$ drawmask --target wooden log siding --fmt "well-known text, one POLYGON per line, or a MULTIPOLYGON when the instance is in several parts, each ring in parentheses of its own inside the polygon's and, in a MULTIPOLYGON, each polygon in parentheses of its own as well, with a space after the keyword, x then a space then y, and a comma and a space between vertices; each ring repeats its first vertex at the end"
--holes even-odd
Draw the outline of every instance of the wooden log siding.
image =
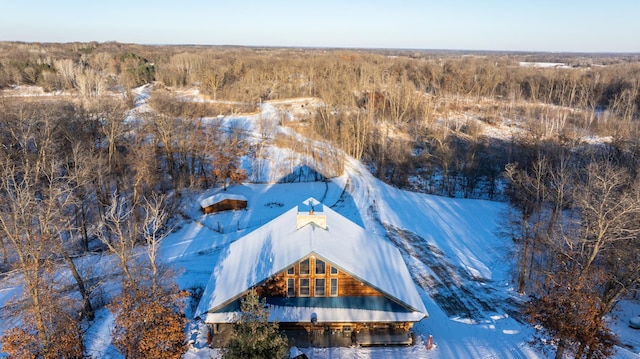
POLYGON ((330 297, 331 282, 330 278, 338 278, 338 297, 369 296, 383 296, 380 292, 356 279, 344 272, 338 269, 338 274, 331 275, 331 264, 325 261, 325 274, 315 274, 315 258, 311 257, 309 275, 300 275, 300 267, 299 263, 294 265, 294 275, 287 275, 288 268, 273 277, 257 289, 258 295, 264 297, 285 297, 287 294, 287 279, 291 278, 295 279, 296 291, 296 296, 299 296, 299 290, 300 278, 310 278, 310 293, 309 297, 314 297, 315 291, 315 278, 325 278, 325 297, 330 297))
POLYGON ((322 322, 317 325, 312 325, 308 322, 298 322, 296 323, 279 323, 279 328, 282 330, 293 330, 303 328, 308 332, 314 329, 322 328, 326 330, 339 330, 341 331, 348 330, 356 332, 369 329, 392 329, 404 331, 408 331, 413 328, 414 322, 377 323, 375 322, 364 323, 358 322, 342 322, 336 323, 322 322))
POLYGON ((202 211, 206 214, 224 211, 228 210, 232 210, 245 209, 247 206, 247 201, 242 200, 230 199, 225 199, 219 202, 218 202, 206 207, 202 208, 202 211))

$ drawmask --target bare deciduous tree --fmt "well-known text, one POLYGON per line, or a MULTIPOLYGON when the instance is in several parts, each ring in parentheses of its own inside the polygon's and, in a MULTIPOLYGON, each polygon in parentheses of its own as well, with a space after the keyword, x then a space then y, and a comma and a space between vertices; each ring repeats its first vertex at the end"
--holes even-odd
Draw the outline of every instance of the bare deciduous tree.
POLYGON ((99 238, 118 259, 121 269, 129 282, 136 283, 133 271, 134 250, 136 242, 139 238, 139 229, 135 222, 134 204, 127 198, 113 193, 111 197, 111 203, 104 216, 102 225, 103 229, 99 233, 99 238))

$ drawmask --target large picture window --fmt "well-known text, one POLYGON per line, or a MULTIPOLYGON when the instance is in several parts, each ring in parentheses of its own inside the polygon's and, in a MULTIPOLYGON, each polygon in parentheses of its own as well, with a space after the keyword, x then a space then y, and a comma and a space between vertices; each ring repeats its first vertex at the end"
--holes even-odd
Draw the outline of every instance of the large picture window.
POLYGON ((314 296, 317 297, 324 297, 325 295, 325 279, 323 278, 317 278, 316 277, 314 285, 315 283, 314 296))
POLYGON ((295 284, 295 280, 294 278, 291 278, 287 279, 287 297, 295 297, 296 295, 295 284))
POLYGON ((310 295, 310 279, 308 278, 300 278, 299 281, 299 296, 302 297, 309 297, 310 295))
POLYGON ((330 296, 334 297, 337 296, 338 296, 338 278, 331 278, 330 281, 330 296))
POLYGON ((300 275, 309 275, 310 273, 310 262, 309 258, 306 259, 300 262, 300 275))
POLYGON ((325 262, 319 259, 316 259, 315 270, 315 274, 318 275, 324 275, 326 271, 326 266, 325 262))

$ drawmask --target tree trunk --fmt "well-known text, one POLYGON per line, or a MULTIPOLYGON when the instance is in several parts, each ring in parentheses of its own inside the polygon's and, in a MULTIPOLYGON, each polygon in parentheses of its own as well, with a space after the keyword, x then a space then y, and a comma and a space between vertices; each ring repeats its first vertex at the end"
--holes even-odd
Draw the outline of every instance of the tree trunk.
POLYGON ((8 262, 8 257, 4 241, 3 239, 0 239, 0 248, 3 258, 2 262, 3 264, 7 264, 8 262))
POLYGON ((529 265, 531 253, 531 249, 529 229, 526 218, 522 220, 525 226, 525 232, 522 239, 524 242, 522 248, 520 249, 521 253, 520 257, 518 261, 518 266, 517 289, 518 293, 523 294, 525 291, 526 280, 528 275, 529 265))
POLYGON ((94 311, 91 304, 89 293, 86 289, 83 278, 79 274, 76 266, 72 259, 64 248, 61 248, 62 255, 69 268, 74 279, 78 287, 78 290, 82 297, 83 301, 83 305, 82 316, 91 322, 94 318, 94 311))
POLYGON ((83 253, 89 253, 89 240, 87 226, 85 209, 83 204, 79 204, 81 205, 76 207, 76 219, 79 211, 81 234, 82 238, 81 242, 83 253))
POLYGON ((556 352, 555 359, 562 359, 564 355, 565 347, 565 345, 564 340, 561 339, 558 344, 557 350, 556 352))

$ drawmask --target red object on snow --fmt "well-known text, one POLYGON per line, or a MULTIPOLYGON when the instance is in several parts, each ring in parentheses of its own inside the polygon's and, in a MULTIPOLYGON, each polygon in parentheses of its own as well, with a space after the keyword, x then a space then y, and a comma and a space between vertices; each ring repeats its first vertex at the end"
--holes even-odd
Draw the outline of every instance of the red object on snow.
POLYGON ((433 349, 433 336, 431 335, 429 335, 426 346, 426 349, 429 350, 433 349))

